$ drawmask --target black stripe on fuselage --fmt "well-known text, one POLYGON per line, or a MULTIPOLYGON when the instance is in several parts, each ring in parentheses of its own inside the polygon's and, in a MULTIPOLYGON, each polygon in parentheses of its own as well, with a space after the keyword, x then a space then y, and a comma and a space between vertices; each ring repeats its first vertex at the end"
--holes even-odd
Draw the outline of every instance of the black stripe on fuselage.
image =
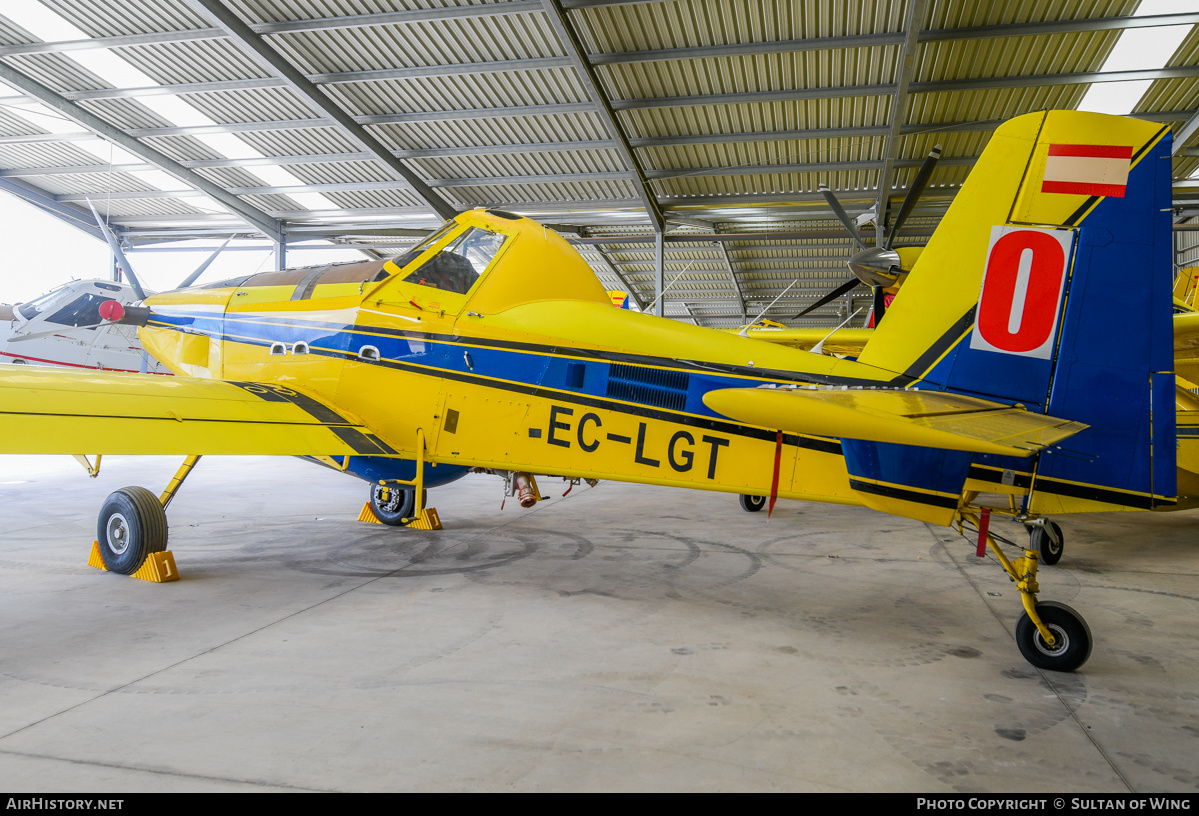
POLYGON ((1171 498, 1152 496, 1090 485, 1077 484, 1038 476, 1033 486, 1034 492, 1043 492, 1147 510, 1155 507, 1175 505, 1177 500, 1171 498))
MULTIPOLYGON (((1002 484, 1003 469, 971 465, 968 473, 968 477, 976 480, 1002 484)), ((1027 488, 1031 486, 1032 476, 1028 473, 1013 472, 1014 476, 1012 486, 1020 488, 1027 488)))
POLYGON ((849 481, 850 488, 856 491, 874 494, 889 498, 944 508, 956 508, 958 504, 958 498, 933 495, 890 485, 884 485, 861 481, 851 477, 849 481))
MULTIPOLYGON (((709 419, 688 414, 679 414, 647 406, 626 403, 570 392, 562 392, 540 386, 490 378, 457 371, 420 366, 389 359, 375 361, 361 360, 355 353, 312 347, 310 353, 428 376, 435 377, 575 404, 592 407, 739 436, 771 441, 776 441, 776 431, 754 428, 715 419, 709 419)), ((785 444, 841 456, 841 446, 838 440, 792 435, 784 435, 785 444)), ((225 337, 231 341, 250 345, 269 346, 265 341, 225 337)), ((242 386, 251 385, 272 388, 259 383, 236 383, 242 386)), ((314 400, 304 397, 314 405, 329 410, 314 400)), ((340 422, 348 422, 339 416, 340 422)))

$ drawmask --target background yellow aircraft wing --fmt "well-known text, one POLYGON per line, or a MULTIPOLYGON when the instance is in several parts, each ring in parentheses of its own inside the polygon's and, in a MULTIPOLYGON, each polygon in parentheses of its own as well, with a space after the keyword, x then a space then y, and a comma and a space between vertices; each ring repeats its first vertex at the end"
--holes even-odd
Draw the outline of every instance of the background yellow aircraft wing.
POLYGON ((866 343, 873 334, 873 329, 838 329, 830 335, 829 328, 750 328, 746 335, 751 338, 802 350, 808 350, 827 337, 823 347, 824 353, 853 356, 859 355, 866 343))
POLYGON ((1029 412, 1019 407, 943 392, 884 389, 857 390, 745 388, 716 390, 705 395, 704 402, 710 408, 736 420, 763 427, 804 434, 1025 457, 1084 429, 1088 426, 1029 412))
POLYGON ((1175 370, 1176 374, 1194 383, 1199 383, 1199 312, 1175 314, 1172 321, 1175 370))
POLYGON ((0 369, 0 453, 75 454, 175 454, 386 455, 396 453, 365 427, 323 403, 296 390, 277 385, 94 371, 69 371, 6 366, 0 369))

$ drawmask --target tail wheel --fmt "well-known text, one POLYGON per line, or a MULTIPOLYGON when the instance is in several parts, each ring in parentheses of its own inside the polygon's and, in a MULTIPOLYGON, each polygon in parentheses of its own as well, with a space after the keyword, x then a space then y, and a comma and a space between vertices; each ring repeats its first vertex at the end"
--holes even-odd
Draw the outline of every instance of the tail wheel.
POLYGON ((1037 550, 1040 554, 1040 562, 1046 565, 1053 565, 1059 562, 1064 550, 1064 538, 1060 527, 1054 522, 1047 520, 1044 526, 1034 527, 1030 535, 1030 548, 1037 550), (1051 536, 1047 528, 1051 527, 1054 535, 1051 536))
POLYGON ((765 508, 767 500, 765 496, 741 495, 739 498, 741 508, 747 512, 758 512, 765 508))
POLYGON ((1051 646, 1047 644, 1036 627, 1026 613, 1022 614, 1016 625, 1015 634, 1018 647, 1025 659, 1038 668, 1064 672, 1073 671, 1082 666, 1090 656, 1093 644, 1090 630, 1084 619, 1071 607, 1055 602, 1041 602, 1036 604, 1036 611, 1042 622, 1054 637, 1055 643, 1051 646))
MULTIPOLYGON (((394 486, 373 485, 371 490, 370 501, 372 509, 376 516, 382 523, 393 526, 403 526, 412 520, 415 514, 415 489, 404 489, 394 486)), ((427 490, 422 493, 422 506, 427 506, 427 490)))
POLYGON ((136 571, 151 553, 164 551, 167 545, 168 529, 165 511, 155 494, 143 487, 131 486, 122 488, 110 494, 102 505, 97 524, 97 539, 101 556, 107 569, 111 572, 128 575, 136 571))

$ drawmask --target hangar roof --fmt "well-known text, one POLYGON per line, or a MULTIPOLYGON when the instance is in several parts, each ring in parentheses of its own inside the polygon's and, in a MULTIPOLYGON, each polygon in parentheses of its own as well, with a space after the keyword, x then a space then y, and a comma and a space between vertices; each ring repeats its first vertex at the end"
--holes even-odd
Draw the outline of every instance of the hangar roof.
MULTIPOLYGON (((0 187, 92 231, 90 200, 129 244, 236 233, 297 241, 323 237, 386 253, 424 233, 453 211, 481 206, 512 210, 548 222, 573 239, 608 287, 630 289, 642 305, 655 299, 654 230, 664 227, 667 314, 709 325, 738 325, 797 281, 767 315, 780 320, 846 280, 851 240, 817 188, 826 183, 852 218, 879 206, 892 219, 925 156, 937 144, 944 153, 898 243, 918 244, 930 233, 999 122, 1045 108, 1075 108, 1093 83, 1150 80, 1133 113, 1175 127, 1175 218, 1184 229, 1199 209, 1199 86, 1199 11, 1138 17, 1139 0, 1016 0, 1004 3, 928 0, 345 0, 42 0, 49 13, 0 15, 0 127, 0 187), (1122 32, 1149 24, 1187 33, 1165 66, 1116 71, 1105 65, 1122 32)), ((793 325, 834 324, 871 298, 862 287, 793 325)), ((1199 241, 1199 233, 1179 231, 1180 249, 1199 241)))

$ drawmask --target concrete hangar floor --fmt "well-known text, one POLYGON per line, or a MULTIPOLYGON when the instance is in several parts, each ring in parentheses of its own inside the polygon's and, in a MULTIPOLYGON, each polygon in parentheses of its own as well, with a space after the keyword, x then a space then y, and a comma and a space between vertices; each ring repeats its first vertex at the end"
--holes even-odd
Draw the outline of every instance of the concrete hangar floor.
POLYGON ((86 567, 98 507, 108 491, 133 483, 161 490, 178 463, 170 459, 112 458, 93 481, 68 457, 0 458, 4 521, 0 544, 0 776, 8 789, 41 792, 89 791, 744 790, 968 792, 1193 792, 1199 787, 1199 647, 1193 635, 1199 603, 1196 513, 1064 517, 1066 555, 1041 573, 1042 598, 1070 603, 1087 617, 1097 642, 1090 662, 1074 675, 1038 671, 1023 660, 1011 638, 1020 601, 1001 569, 947 531, 866 510, 781 501, 773 519, 743 512, 734 496, 606 483, 562 497, 560 482, 542 483, 551 499, 530 510, 500 506, 500 480, 476 475, 430 493, 446 529, 431 533, 358 523, 365 484, 298 460, 205 458, 170 507, 171 543, 182 581, 155 585, 86 567))

